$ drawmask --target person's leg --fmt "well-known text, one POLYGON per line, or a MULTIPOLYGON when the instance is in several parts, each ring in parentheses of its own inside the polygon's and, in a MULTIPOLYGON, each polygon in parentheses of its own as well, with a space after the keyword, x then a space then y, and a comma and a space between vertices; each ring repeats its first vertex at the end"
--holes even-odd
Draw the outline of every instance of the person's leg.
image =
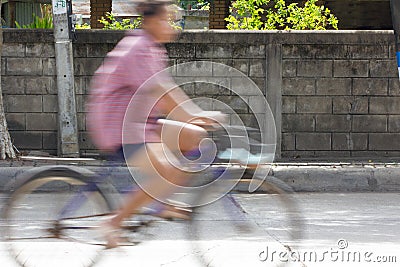
MULTIPOLYGON (((133 212, 138 210, 155 199, 163 199, 175 191, 174 185, 185 185, 190 174, 183 170, 182 166, 180 166, 179 161, 172 152, 171 149, 185 151, 192 150, 198 146, 202 138, 204 138, 206 133, 202 128, 188 124, 172 122, 164 120, 162 134, 162 138, 165 143, 148 143, 132 155, 127 161, 128 166, 138 168, 142 177, 136 177, 136 179, 140 179, 139 183, 142 188, 127 195, 122 205, 116 212, 115 216, 109 221, 108 226, 114 229, 118 229, 121 225, 122 221, 131 216, 133 212)), ((118 240, 110 235, 108 247, 113 247, 117 246, 118 240)))
POLYGON ((132 157, 127 160, 128 166, 138 168, 142 177, 140 178, 136 177, 136 179, 140 179, 140 186, 144 188, 144 190, 141 189, 133 191, 127 195, 119 209, 115 211, 115 216, 110 219, 111 220, 102 225, 104 234, 108 242, 107 246, 110 248, 117 247, 119 242, 119 236, 114 232, 121 227, 121 223, 126 219, 130 217, 133 213, 154 200, 154 198, 162 198, 164 194, 165 196, 167 191, 171 191, 171 187, 168 183, 162 182, 168 179, 171 183, 180 183, 187 178, 187 174, 178 169, 170 164, 170 160, 172 160, 173 155, 168 152, 167 156, 161 143, 148 143, 135 153, 132 157))
POLYGON ((160 119, 158 122, 161 126, 161 139, 163 143, 167 145, 170 150, 175 151, 187 152, 198 148, 200 143, 207 135, 207 131, 200 127, 192 124, 176 121, 164 119, 160 119))

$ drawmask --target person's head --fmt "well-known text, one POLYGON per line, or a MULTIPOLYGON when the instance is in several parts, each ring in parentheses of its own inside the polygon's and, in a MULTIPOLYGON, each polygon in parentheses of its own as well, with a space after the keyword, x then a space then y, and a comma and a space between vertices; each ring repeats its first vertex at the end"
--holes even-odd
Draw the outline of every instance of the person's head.
POLYGON ((170 21, 171 11, 167 3, 157 2, 152 3, 142 3, 137 6, 137 10, 142 17, 142 28, 152 35, 154 39, 158 42, 163 43, 171 42, 176 38, 177 34, 176 30, 170 25, 170 21))

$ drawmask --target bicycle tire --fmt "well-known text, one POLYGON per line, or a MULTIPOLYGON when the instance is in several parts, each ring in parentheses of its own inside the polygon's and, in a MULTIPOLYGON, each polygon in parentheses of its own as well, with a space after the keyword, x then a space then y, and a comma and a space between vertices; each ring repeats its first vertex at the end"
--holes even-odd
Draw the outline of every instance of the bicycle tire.
POLYGON ((41 168, 28 172, 17 178, 18 183, 8 197, 3 213, 4 227, 3 237, 9 253, 20 266, 29 267, 48 266, 91 267, 96 263, 105 247, 105 242, 97 228, 101 218, 93 216, 101 214, 109 214, 111 207, 104 193, 99 187, 88 192, 78 193, 81 186, 87 185, 92 177, 91 173, 74 168, 57 166, 41 168), (66 217, 60 218, 60 210, 77 194, 86 197, 78 206, 70 210, 66 217))
MULTIPOLYGON (((232 192, 219 201, 196 209, 190 222, 189 237, 192 241, 193 253, 201 266, 254 266, 263 265, 266 260, 262 252, 266 246, 277 251, 286 251, 288 255, 300 245, 302 234, 302 220, 294 198, 292 188, 282 181, 268 175, 255 193, 236 195, 232 192), (217 202, 228 202, 233 209, 217 202), (251 198, 251 201, 240 201, 240 198, 251 198), (272 222, 266 219, 275 216, 272 222), (269 204, 268 208, 264 205, 264 201, 269 204), (211 233, 218 233, 217 237, 211 233)), ((269 262, 270 266, 285 266, 290 261, 282 262, 275 257, 275 262, 269 262)), ((246 179, 241 180, 242 184, 246 179)), ((239 187, 239 191, 244 190, 239 187)), ((295 261, 297 259, 289 259, 295 261)))

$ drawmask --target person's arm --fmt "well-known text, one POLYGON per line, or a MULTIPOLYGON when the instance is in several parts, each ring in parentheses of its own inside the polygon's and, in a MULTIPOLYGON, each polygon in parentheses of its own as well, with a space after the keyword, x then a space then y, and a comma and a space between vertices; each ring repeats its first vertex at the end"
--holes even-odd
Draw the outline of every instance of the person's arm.
POLYGON ((220 123, 224 123, 226 119, 226 115, 218 111, 205 111, 199 107, 196 103, 194 103, 180 87, 169 84, 169 87, 174 89, 167 89, 166 86, 158 85, 161 87, 156 90, 165 94, 162 96, 163 106, 170 119, 176 120, 184 122, 192 122, 196 121, 200 124, 202 124, 201 120, 205 123, 214 123, 217 121, 220 123))

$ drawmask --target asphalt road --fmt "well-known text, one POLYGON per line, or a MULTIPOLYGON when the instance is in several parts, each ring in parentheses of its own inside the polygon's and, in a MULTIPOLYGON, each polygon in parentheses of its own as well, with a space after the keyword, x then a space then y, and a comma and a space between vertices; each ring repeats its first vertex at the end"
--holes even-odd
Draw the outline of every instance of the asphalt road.
MULTIPOLYGON (((284 208, 272 196, 239 194, 234 197, 246 213, 245 217, 235 205, 227 214, 224 201, 211 206, 205 211, 205 215, 197 218, 195 232, 194 227, 182 222, 156 222, 154 227, 147 230, 144 238, 146 242, 137 246, 126 246, 106 251, 96 266, 102 267, 145 266, 203 266, 201 260, 206 260, 209 266, 399 266, 400 260, 400 193, 305 193, 294 196, 303 223, 301 240, 292 240, 286 232, 291 226, 286 218, 296 218, 293 225, 298 223, 296 214, 283 212, 284 208), (242 222, 246 223, 253 231, 236 230, 234 227, 242 222), (196 233, 200 233, 198 239, 196 233)), ((20 209, 25 210, 31 219, 22 218, 21 233, 34 228, 34 222, 50 215, 46 209, 57 205, 57 201, 49 200, 50 196, 38 195, 20 209)), ((74 266, 69 260, 86 256, 85 247, 78 247, 74 253, 60 255, 66 259, 56 264, 46 257, 36 265, 43 267, 52 266, 74 266)), ((39 242, 30 240, 23 243, 23 248, 35 248, 38 254, 58 246, 62 252, 66 244, 47 240, 39 242)), ((2 242, 0 249, 0 258, 1 266, 12 267, 17 266, 7 252, 6 243, 2 242)), ((5 226, 3 220, 0 225, 5 226)))

